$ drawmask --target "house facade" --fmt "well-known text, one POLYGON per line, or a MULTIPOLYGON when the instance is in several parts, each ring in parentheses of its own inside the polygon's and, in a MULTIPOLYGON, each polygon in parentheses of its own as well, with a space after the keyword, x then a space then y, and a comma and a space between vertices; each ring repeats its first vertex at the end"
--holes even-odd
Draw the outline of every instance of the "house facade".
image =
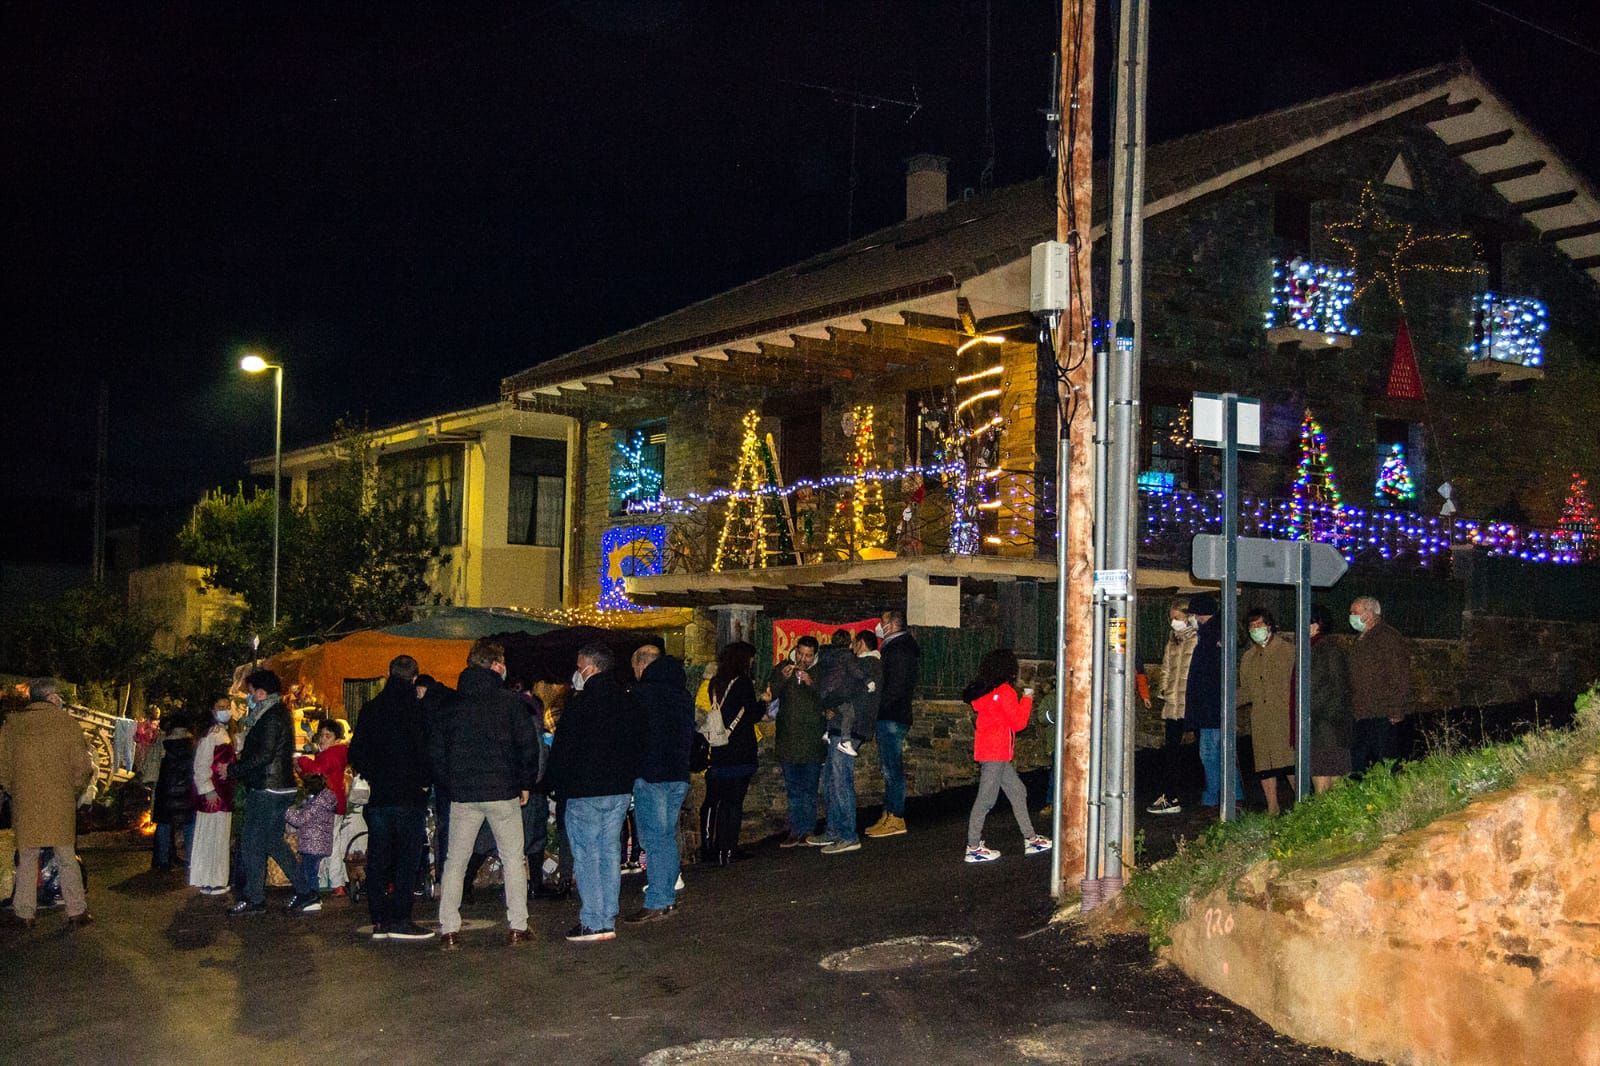
MULTIPOLYGON (((498 402, 405 423, 371 432, 379 476, 390 489, 412 494, 431 519, 440 559, 429 580, 439 601, 460 606, 545 610, 565 606, 576 593, 569 564, 580 548, 572 533, 576 421, 558 414, 521 410, 508 403, 498 402)), ((314 510, 321 478, 338 463, 337 443, 330 441, 283 453, 286 498, 314 510)), ((250 463, 253 474, 271 477, 271 456, 250 463)))

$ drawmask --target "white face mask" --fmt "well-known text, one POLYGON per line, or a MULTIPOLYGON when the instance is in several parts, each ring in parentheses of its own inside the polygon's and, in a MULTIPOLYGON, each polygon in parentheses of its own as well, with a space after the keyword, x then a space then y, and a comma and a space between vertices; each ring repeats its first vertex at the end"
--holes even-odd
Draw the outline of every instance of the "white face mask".
POLYGON ((213 711, 215 721, 219 723, 225 724, 231 720, 232 715, 230 710, 218 708, 213 711))
POLYGON ((886 635, 885 626, 881 622, 875 625, 874 630, 875 634, 880 640, 886 635))
POLYGON ((1188 619, 1172 619, 1170 623, 1173 632, 1180 635, 1188 630, 1190 623, 1188 619))
POLYGON ((582 691, 586 680, 586 676, 581 669, 575 671, 572 676, 571 681, 574 691, 582 691))

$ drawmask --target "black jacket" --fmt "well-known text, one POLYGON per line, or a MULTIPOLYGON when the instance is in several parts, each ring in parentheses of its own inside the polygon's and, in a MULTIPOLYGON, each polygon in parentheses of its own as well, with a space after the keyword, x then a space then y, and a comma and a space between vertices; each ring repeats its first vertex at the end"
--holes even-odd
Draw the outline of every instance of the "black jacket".
POLYGON ((382 691, 361 709, 349 750, 349 766, 366 780, 371 790, 368 805, 376 807, 420 807, 426 804, 431 777, 425 711, 412 682, 390 677, 382 691))
POLYGON ((487 802, 518 798, 522 791, 532 791, 537 778, 538 740, 532 720, 520 698, 503 688, 499 675, 483 667, 469 666, 460 675, 454 699, 441 711, 430 737, 430 756, 435 780, 447 789, 451 802, 487 802))
POLYGON ((595 675, 569 697, 556 729, 546 773, 552 791, 560 800, 631 794, 637 771, 639 738, 643 730, 639 705, 611 672, 595 675))
POLYGON ((1221 725, 1222 690, 1221 685, 1221 617, 1219 613, 1198 627, 1196 644, 1191 657, 1185 692, 1185 725, 1193 729, 1219 729, 1221 725))
POLYGON ((765 713, 765 708, 758 699, 751 678, 741 676, 734 679, 724 696, 721 692, 719 678, 712 678, 710 689, 713 696, 722 695, 721 709, 724 726, 730 730, 730 740, 725 746, 711 748, 711 768, 755 767, 758 763, 755 727, 765 713))
POLYGON ((883 680, 877 715, 878 720, 896 722, 908 726, 912 723, 912 702, 920 672, 920 648, 910 630, 903 631, 880 645, 883 680))
POLYGON ((693 698, 688 693, 685 671, 680 660, 662 655, 650 663, 631 692, 641 717, 637 769, 637 776, 650 783, 688 781, 690 757, 694 735, 695 713, 693 698))
POLYGON ((230 777, 250 789, 292 789, 296 787, 293 765, 293 726, 291 712, 280 702, 274 702, 248 731, 239 758, 230 772, 230 777))
POLYGON ((1312 751, 1333 751, 1350 748, 1353 737, 1353 717, 1351 713, 1349 671, 1345 649, 1331 638, 1320 635, 1312 641, 1310 667, 1311 703, 1310 708, 1310 738, 1312 751))
POLYGON ((193 741, 186 731, 180 736, 169 735, 164 741, 159 773, 155 791, 153 820, 158 824, 186 825, 194 819, 193 767, 194 749, 193 741))

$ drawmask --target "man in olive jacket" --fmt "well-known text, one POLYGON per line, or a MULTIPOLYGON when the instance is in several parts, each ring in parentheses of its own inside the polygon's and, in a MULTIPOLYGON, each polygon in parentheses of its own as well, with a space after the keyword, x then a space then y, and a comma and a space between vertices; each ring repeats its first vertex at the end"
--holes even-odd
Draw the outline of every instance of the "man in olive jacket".
POLYGON ((1351 707, 1355 721, 1352 746, 1352 772, 1359 774, 1380 761, 1400 758, 1396 728, 1410 710, 1411 658, 1410 642, 1381 618, 1381 603, 1374 597, 1359 597, 1350 607, 1350 623, 1359 635, 1347 652, 1351 707))
POLYGON ((782 767, 788 802, 789 834, 780 846, 786 848, 800 846, 816 828, 818 791, 823 764, 827 757, 827 744, 823 738, 825 723, 815 671, 820 649, 816 637, 808 635, 799 637, 791 659, 775 671, 770 681, 768 699, 777 701, 775 750, 782 767))
POLYGON ((94 772, 83 731, 68 715, 54 679, 40 678, 29 684, 30 704, 10 716, 0 730, 0 789, 11 796, 18 859, 13 904, 15 917, 28 927, 34 923, 37 905, 39 867, 43 848, 52 848, 60 869, 60 884, 65 901, 68 926, 76 928, 92 922, 75 853, 77 799, 93 780, 94 772))

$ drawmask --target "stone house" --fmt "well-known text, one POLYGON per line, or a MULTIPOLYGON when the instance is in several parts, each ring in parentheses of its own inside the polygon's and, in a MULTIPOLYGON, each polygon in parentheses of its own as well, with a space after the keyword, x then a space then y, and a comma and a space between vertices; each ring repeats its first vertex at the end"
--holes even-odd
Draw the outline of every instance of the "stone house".
MULTIPOLYGON (((1573 562, 1593 547, 1555 532, 1571 471, 1600 472, 1600 197, 1475 71, 1463 63, 1431 68, 1151 147, 1146 172, 1140 587, 1155 592, 1189 588, 1187 541, 1216 517, 1214 462, 1189 441, 1184 414, 1193 391, 1236 391, 1262 400, 1263 450, 1243 466, 1247 533, 1285 536, 1301 527, 1339 540, 1360 575, 1449 578, 1454 551, 1573 562), (1398 459, 1410 489, 1383 493, 1379 476, 1398 459), (1301 476, 1303 434, 1318 449, 1309 478, 1301 476), (1343 497, 1336 509, 1320 474, 1336 470, 1343 497), (1447 482, 1456 516, 1435 518, 1447 482), (1306 432, 1309 410, 1323 435, 1306 432)), ((949 201, 941 158, 921 155, 908 161, 905 221, 509 377, 501 385, 507 403, 576 420, 569 602, 693 608, 681 645, 691 661, 706 661, 719 641, 743 635, 770 651, 773 619, 860 620, 887 606, 905 606, 923 644, 927 712, 911 736, 912 789, 925 793, 966 778, 970 720, 951 698, 982 651, 1002 642, 1044 658, 1053 637, 1055 364, 1029 311, 1029 249, 1055 235, 1052 178, 949 201)), ((1100 244, 1096 294, 1108 264, 1100 244)))

